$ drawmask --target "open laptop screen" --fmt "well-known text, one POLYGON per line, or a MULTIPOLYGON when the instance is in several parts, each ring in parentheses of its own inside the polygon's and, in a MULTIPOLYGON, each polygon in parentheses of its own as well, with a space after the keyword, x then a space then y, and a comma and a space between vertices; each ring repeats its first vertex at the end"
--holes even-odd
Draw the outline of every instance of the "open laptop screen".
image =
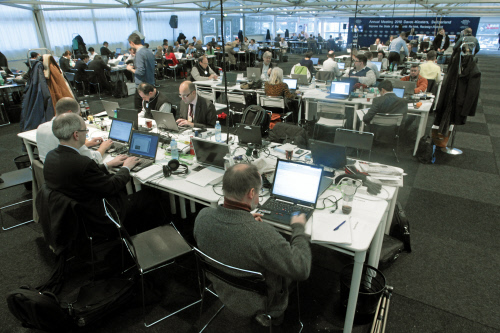
POLYGON ((130 154, 139 155, 144 157, 155 158, 157 150, 158 142, 158 136, 156 135, 147 134, 142 132, 133 132, 130 143, 129 152, 130 154))
POLYGON ((122 54, 121 53, 121 48, 116 48, 116 55, 122 54))
POLYGON ((299 200, 313 205, 316 204, 320 184, 322 176, 322 168, 320 167, 282 160, 278 160, 277 166, 275 172, 272 194, 276 196, 289 198, 295 200, 299 200))
POLYGON ((381 72, 381 67, 382 63, 377 61, 372 61, 373 64, 375 64, 379 72, 380 70, 381 72))
POLYGON ((348 82, 332 82, 331 87, 330 93, 332 94, 343 95, 349 95, 350 89, 350 83, 348 82))
POLYGON ((314 64, 315 66, 319 64, 318 63, 319 58, 311 58, 309 59, 313 62, 313 66, 314 64))
POLYGON ((129 141, 132 130, 133 122, 120 120, 116 119, 112 119, 112 122, 109 135, 109 138, 115 141, 128 143, 129 141))
POLYGON ((404 98, 404 94, 405 90, 404 88, 393 88, 393 92, 400 98, 404 98))
POLYGON ((345 69, 345 63, 340 62, 338 63, 337 64, 339 69, 345 69))
POLYGON ((297 79, 283 79, 283 82, 287 84, 289 89, 293 90, 297 89, 297 79))
POLYGON ((219 168, 224 168, 224 159, 225 155, 229 153, 229 148, 227 144, 220 143, 196 138, 192 138, 194 151, 196 156, 197 162, 203 165, 213 166, 219 168))

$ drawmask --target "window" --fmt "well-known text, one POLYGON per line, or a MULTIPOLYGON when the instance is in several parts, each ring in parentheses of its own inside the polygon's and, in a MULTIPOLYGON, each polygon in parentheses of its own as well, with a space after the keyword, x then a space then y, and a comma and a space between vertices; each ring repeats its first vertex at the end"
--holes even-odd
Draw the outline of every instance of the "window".
POLYGON ((278 17, 276 22, 277 26, 276 29, 276 33, 281 33, 282 37, 284 37, 284 34, 287 28, 289 30, 290 36, 294 33, 298 33, 297 28, 297 19, 295 18, 286 18, 278 17))
POLYGON ((480 21, 478 28, 476 36, 480 45, 481 50, 485 49, 484 50, 488 49, 493 50, 497 50, 499 45, 498 40, 499 42, 500 36, 500 25, 498 22, 494 23, 481 23, 480 21))
POLYGON ((245 19, 245 35, 266 35, 268 29, 272 34, 273 29, 273 16, 247 16, 245 19))

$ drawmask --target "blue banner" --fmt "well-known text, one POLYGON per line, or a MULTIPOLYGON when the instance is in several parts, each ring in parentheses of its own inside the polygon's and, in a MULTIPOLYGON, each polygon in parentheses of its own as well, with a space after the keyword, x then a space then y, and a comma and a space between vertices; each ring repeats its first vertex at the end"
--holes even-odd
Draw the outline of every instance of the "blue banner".
POLYGON ((467 27, 472 28, 474 36, 478 28, 480 17, 448 17, 439 19, 428 17, 394 17, 390 18, 380 17, 374 17, 372 18, 364 17, 362 18, 349 18, 348 48, 353 41, 360 47, 367 47, 375 42, 375 38, 380 38, 384 45, 389 39, 390 35, 399 35, 401 29, 408 33, 413 27, 415 30, 415 34, 424 34, 433 37, 438 27, 443 27, 448 35, 459 35, 461 31, 467 27))

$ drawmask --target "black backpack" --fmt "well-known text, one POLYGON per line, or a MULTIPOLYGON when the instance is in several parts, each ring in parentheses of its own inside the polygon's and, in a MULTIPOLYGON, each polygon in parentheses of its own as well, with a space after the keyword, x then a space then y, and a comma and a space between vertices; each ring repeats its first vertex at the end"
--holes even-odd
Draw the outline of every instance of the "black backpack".
POLYGON ((256 126, 260 126, 263 138, 267 133, 269 129, 270 120, 270 116, 268 112, 259 105, 250 105, 244 110, 243 115, 241 119, 241 123, 243 124, 256 126))
POLYGON ((417 150, 415 157, 417 158, 420 163, 427 164, 431 163, 434 164, 436 159, 435 154, 436 149, 436 145, 433 142, 432 138, 428 135, 422 137, 419 142, 417 150))
POLYGON ((76 327, 67 312, 61 308, 59 300, 53 293, 47 292, 40 292, 35 288, 28 286, 21 286, 21 287, 7 294, 7 302, 10 312, 22 323, 23 327, 38 329, 49 332, 68 332, 71 328, 76 327))
POLYGON ((116 98, 120 98, 127 97, 128 95, 128 90, 126 85, 123 81, 123 80, 120 79, 116 81, 115 86, 113 93, 113 96, 116 98))

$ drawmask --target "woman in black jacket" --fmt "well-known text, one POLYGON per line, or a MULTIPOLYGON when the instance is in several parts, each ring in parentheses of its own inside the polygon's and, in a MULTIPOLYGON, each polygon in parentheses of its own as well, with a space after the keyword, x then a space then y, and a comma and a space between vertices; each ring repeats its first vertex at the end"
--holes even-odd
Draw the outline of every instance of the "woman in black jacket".
POLYGON ((65 51, 61 58, 59 59, 59 63, 60 67, 63 72, 71 72, 71 67, 70 63, 71 53, 70 51, 65 51))
POLYGON ((445 34, 445 32, 444 28, 441 28, 438 33, 434 40, 432 45, 433 49, 434 50, 438 53, 442 54, 446 51, 450 44, 449 36, 445 34), (444 38, 444 42, 443 44, 443 40, 444 38))

